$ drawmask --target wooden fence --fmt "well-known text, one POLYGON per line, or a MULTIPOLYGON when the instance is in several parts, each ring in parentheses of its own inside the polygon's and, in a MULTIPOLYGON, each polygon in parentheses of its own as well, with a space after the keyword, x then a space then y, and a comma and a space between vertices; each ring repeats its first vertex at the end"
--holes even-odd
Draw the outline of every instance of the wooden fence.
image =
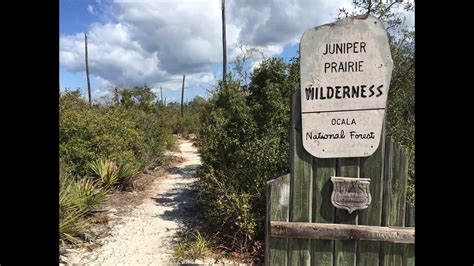
POLYGON ((313 157, 302 147, 300 91, 292 96, 292 113, 290 133, 290 173, 267 182, 266 211, 266 232, 265 265, 331 265, 335 266, 352 265, 368 266, 373 265, 414 265, 414 208, 406 200, 408 169, 408 152, 383 134, 377 151, 369 157, 353 158, 321 159, 313 157), (331 176, 338 176, 370 178, 370 192, 373 200, 367 209, 355 211, 351 214, 344 210, 334 208, 331 202, 332 185, 331 176), (350 238, 338 237, 321 238, 323 224, 347 224, 352 226, 334 226, 341 230, 346 230, 345 236, 351 233, 350 238), (369 226, 374 228, 370 242, 355 231, 362 231, 369 226), (382 239, 374 230, 386 230, 392 233, 392 239, 382 239), (408 241, 397 240, 403 232, 408 232, 408 241), (301 237, 302 230, 313 233, 312 237, 301 237), (293 233, 288 227, 296 228, 297 223, 305 223, 293 233), (272 223, 272 221, 292 222, 290 223, 272 223), (412 231, 402 227, 412 227, 412 231), (304 227, 314 227, 309 229, 304 227))

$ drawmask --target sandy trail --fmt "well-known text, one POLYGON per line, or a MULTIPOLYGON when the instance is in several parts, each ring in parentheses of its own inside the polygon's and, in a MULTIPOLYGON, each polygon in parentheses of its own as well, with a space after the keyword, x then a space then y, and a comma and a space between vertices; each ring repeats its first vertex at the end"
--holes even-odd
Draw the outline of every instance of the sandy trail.
POLYGON ((147 199, 133 210, 130 215, 121 218, 121 223, 114 226, 111 231, 111 235, 103 239, 101 247, 89 253, 78 253, 68 259, 68 264, 107 265, 160 265, 173 264, 173 246, 178 228, 188 218, 186 204, 193 201, 193 191, 190 185, 197 180, 192 176, 201 162, 197 150, 190 141, 180 141, 179 146, 180 152, 174 155, 183 156, 186 160, 170 170, 167 178, 155 180, 152 184, 152 197, 147 199))

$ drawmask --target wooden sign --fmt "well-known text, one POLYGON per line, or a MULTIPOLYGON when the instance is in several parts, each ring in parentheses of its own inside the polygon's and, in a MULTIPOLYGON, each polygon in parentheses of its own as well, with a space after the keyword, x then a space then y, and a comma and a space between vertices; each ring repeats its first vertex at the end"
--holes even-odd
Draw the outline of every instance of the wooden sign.
POLYGON ((351 213, 356 210, 365 209, 370 205, 371 201, 371 196, 369 188, 370 180, 369 178, 359 178, 337 177, 331 177, 331 181, 333 182, 333 191, 331 197, 331 201, 334 207, 341 209, 344 209, 351 213))
POLYGON ((393 66, 387 34, 381 22, 371 15, 365 15, 345 19, 332 23, 309 29, 305 31, 300 43, 300 51, 302 134, 303 146, 311 155, 321 158, 364 157, 373 154, 377 148, 380 140, 392 70, 393 66))

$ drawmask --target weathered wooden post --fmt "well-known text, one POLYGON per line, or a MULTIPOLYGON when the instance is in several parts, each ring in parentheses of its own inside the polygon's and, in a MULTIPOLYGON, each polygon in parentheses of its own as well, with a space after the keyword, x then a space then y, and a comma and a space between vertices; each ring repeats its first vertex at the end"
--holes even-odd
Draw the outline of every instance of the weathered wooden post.
POLYGON ((226 87, 227 67, 227 62, 226 43, 226 28, 225 9, 225 0, 222 0, 222 34, 223 54, 223 77, 224 87, 226 87))
POLYGON ((267 231, 265 260, 267 265, 401 265, 403 260, 406 265, 413 265, 414 228, 390 228, 394 226, 403 227, 406 201, 407 159, 406 151, 385 137, 383 129, 386 105, 392 70, 392 62, 387 35, 381 22, 369 15, 348 18, 304 31, 300 44, 301 89, 293 95, 290 134, 290 148, 289 203, 280 202, 275 199, 275 195, 282 195, 281 189, 288 178, 281 177, 268 183, 267 200, 267 231), (288 218, 276 210, 285 211, 284 204, 289 205, 288 218), (287 255, 283 254, 286 242, 278 237, 288 238, 287 255))
POLYGON ((183 117, 184 116, 183 107, 184 92, 185 80, 185 74, 183 74, 182 87, 181 102, 181 117, 183 117))
POLYGON ((90 107, 92 105, 91 100, 91 93, 90 82, 89 73, 88 56, 87 40, 87 36, 85 32, 84 35, 85 39, 85 55, 86 73, 87 80, 88 94, 88 98, 90 107))
POLYGON ((160 86, 160 95, 161 93, 160 100, 162 105, 164 105, 163 93, 162 86, 160 86))

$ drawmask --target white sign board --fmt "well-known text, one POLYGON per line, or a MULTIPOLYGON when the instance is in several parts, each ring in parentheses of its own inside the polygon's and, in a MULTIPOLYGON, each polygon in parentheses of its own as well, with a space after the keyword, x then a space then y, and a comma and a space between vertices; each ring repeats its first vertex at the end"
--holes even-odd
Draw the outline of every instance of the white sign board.
POLYGON ((372 16, 365 15, 356 17, 347 18, 334 23, 324 25, 306 30, 303 35, 300 44, 301 100, 303 146, 311 155, 321 158, 363 157, 372 155, 379 145, 393 65, 387 35, 382 23, 372 16))

